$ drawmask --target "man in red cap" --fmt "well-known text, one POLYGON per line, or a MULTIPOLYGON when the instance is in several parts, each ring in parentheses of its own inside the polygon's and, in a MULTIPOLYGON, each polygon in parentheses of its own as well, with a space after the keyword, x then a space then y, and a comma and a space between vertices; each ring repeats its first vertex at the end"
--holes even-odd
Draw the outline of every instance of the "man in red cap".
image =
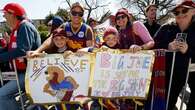
MULTIPOLYGON (((8 44, 7 50, 1 51, 0 56, 0 62, 4 62, 9 61, 11 64, 14 60, 15 62, 19 80, 19 82, 21 89, 24 89, 24 80, 26 68, 26 59, 22 56, 26 56, 26 51, 33 50, 34 50, 39 47, 41 43, 40 40, 40 36, 34 25, 29 22, 30 21, 26 19, 26 13, 23 7, 20 5, 16 3, 7 3, 1 11, 3 11, 4 15, 3 15, 6 20, 7 23, 11 30, 10 41, 8 44)), ((17 88, 17 84, 16 81, 12 80, 13 81, 8 81, 5 85, 0 88, 0 110, 19 110, 20 108, 17 102, 15 101, 14 94, 18 92, 17 88)), ((10 68, 15 68, 11 66, 10 66, 10 68)))

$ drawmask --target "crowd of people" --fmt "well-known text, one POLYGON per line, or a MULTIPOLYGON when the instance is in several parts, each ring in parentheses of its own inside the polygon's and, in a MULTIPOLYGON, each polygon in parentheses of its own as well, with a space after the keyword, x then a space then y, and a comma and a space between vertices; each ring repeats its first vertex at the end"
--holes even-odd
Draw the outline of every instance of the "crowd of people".
MULTIPOLYGON (((40 36, 37 30, 28 18, 27 18, 25 9, 20 5, 16 3, 7 3, 2 10, 7 23, 12 31, 8 40, 6 40, 6 47, 0 49, 0 62, 15 61, 19 78, 21 88, 24 89, 24 79, 26 67, 26 57, 34 57, 43 52, 52 53, 63 53, 66 51, 78 52, 84 48, 88 48, 88 52, 93 52, 93 48, 99 48, 103 46, 113 49, 128 49, 129 51, 134 53, 141 50, 160 49, 164 49, 176 52, 175 63, 168 107, 168 110, 175 110, 175 105, 180 92, 184 86, 190 57, 194 63, 195 59, 195 32, 193 31, 195 28, 195 2, 189 0, 185 0, 176 5, 172 10, 175 20, 171 21, 162 25, 157 23, 156 12, 158 8, 155 4, 150 4, 145 10, 147 21, 144 23, 133 19, 133 14, 129 12, 125 7, 118 10, 114 17, 113 15, 111 25, 107 27, 103 35, 103 41, 100 46, 97 47, 95 40, 94 30, 93 29, 97 23, 94 19, 90 19, 89 25, 83 22, 83 16, 85 10, 81 4, 77 2, 72 4, 70 11, 70 21, 65 22, 59 16, 55 16, 48 24, 50 27, 48 38, 41 44, 40 36), (177 37, 179 32, 187 34, 183 41, 178 41, 177 37)), ((4 86, 0 87, 0 110, 18 110, 20 108, 13 94, 17 93, 17 88, 16 81, 8 81, 4 86)), ((193 87, 194 79, 193 73, 190 73, 188 84, 189 84, 191 91, 190 99, 187 106, 187 110, 195 110, 195 105, 192 104, 195 102, 195 87, 193 87)), ((118 109, 123 110, 131 110, 131 101, 125 100, 125 103, 120 101, 118 106, 111 106, 116 104, 116 100, 109 100, 111 104, 107 104, 107 99, 105 103, 108 107, 108 110, 118 109)), ((166 74, 166 90, 168 90, 170 69, 167 69, 166 74)), ((66 104, 67 110, 74 106, 66 104)), ((171 67, 171 63, 167 63, 167 67, 171 67)))

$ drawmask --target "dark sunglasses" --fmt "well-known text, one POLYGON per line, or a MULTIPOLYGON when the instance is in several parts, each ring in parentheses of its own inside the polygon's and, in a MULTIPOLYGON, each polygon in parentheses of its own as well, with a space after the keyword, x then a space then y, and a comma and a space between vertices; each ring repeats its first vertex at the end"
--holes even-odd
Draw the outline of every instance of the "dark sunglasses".
POLYGON ((83 16, 83 12, 79 12, 73 11, 72 10, 71 15, 76 16, 82 17, 83 16))
POLYGON ((117 20, 123 19, 127 17, 126 15, 120 15, 122 16, 117 16, 116 19, 117 20))
POLYGON ((186 14, 189 10, 189 8, 186 8, 180 11, 175 11, 172 13, 176 16, 180 15, 181 14, 186 14))

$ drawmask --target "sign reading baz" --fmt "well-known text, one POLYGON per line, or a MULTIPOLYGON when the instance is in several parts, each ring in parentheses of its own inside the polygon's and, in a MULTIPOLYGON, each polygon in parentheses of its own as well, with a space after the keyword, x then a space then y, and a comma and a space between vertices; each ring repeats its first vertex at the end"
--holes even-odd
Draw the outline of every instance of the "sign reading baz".
POLYGON ((88 81, 90 73, 90 62, 89 64, 90 58, 87 54, 81 57, 78 57, 72 54, 65 59, 64 59, 63 55, 59 54, 49 54, 44 57, 29 59, 28 62, 26 84, 27 93, 32 97, 33 103, 55 103, 63 101, 73 101, 74 97, 78 95, 83 95, 87 96, 88 94, 88 87, 89 83, 88 81))
POLYGON ((93 79, 92 92, 92 96, 97 97, 137 97, 144 98, 146 95, 148 91, 150 83, 152 72, 152 67, 154 60, 154 55, 153 51, 149 51, 148 53, 134 53, 136 54, 128 53, 116 54, 109 52, 101 52, 97 53, 96 58, 95 71, 93 79))

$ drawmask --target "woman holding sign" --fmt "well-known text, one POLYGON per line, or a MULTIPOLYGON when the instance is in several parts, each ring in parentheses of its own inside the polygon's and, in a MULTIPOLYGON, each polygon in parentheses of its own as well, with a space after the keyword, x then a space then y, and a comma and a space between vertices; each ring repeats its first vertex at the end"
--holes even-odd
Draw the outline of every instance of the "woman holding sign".
MULTIPOLYGON (((155 46, 156 48, 160 48, 167 49, 172 51, 176 51, 176 53, 174 69, 171 88, 170 93, 168 108, 168 110, 173 110, 175 106, 177 99, 177 98, 185 83, 187 71, 188 69, 189 58, 192 58, 192 62, 194 62, 195 60, 195 33, 194 28, 195 30, 195 20, 193 16, 195 12, 195 3, 192 1, 183 1, 175 7, 172 11, 175 16, 175 21, 164 25, 161 27, 154 38, 155 40, 155 46)), ((194 110, 195 106, 192 104, 195 103, 195 86, 193 85, 194 81, 193 80, 195 76, 194 77, 195 74, 191 73, 190 72, 189 81, 189 85, 191 89, 191 93, 190 100, 188 104, 188 110, 194 110)), ((167 86, 169 82, 170 68, 166 70, 167 84, 166 82, 167 86)), ((172 63, 168 62, 170 64, 166 63, 166 67, 167 67, 172 63)))
POLYGON ((131 18, 129 12, 128 14, 128 10, 124 8, 120 8, 116 14, 115 20, 116 22, 116 27, 119 32, 120 39, 120 43, 122 47, 120 48, 125 49, 130 49, 134 52, 141 50, 144 50, 153 48, 154 44, 154 41, 150 35, 147 29, 141 22, 137 21, 132 22, 130 19, 131 18))

